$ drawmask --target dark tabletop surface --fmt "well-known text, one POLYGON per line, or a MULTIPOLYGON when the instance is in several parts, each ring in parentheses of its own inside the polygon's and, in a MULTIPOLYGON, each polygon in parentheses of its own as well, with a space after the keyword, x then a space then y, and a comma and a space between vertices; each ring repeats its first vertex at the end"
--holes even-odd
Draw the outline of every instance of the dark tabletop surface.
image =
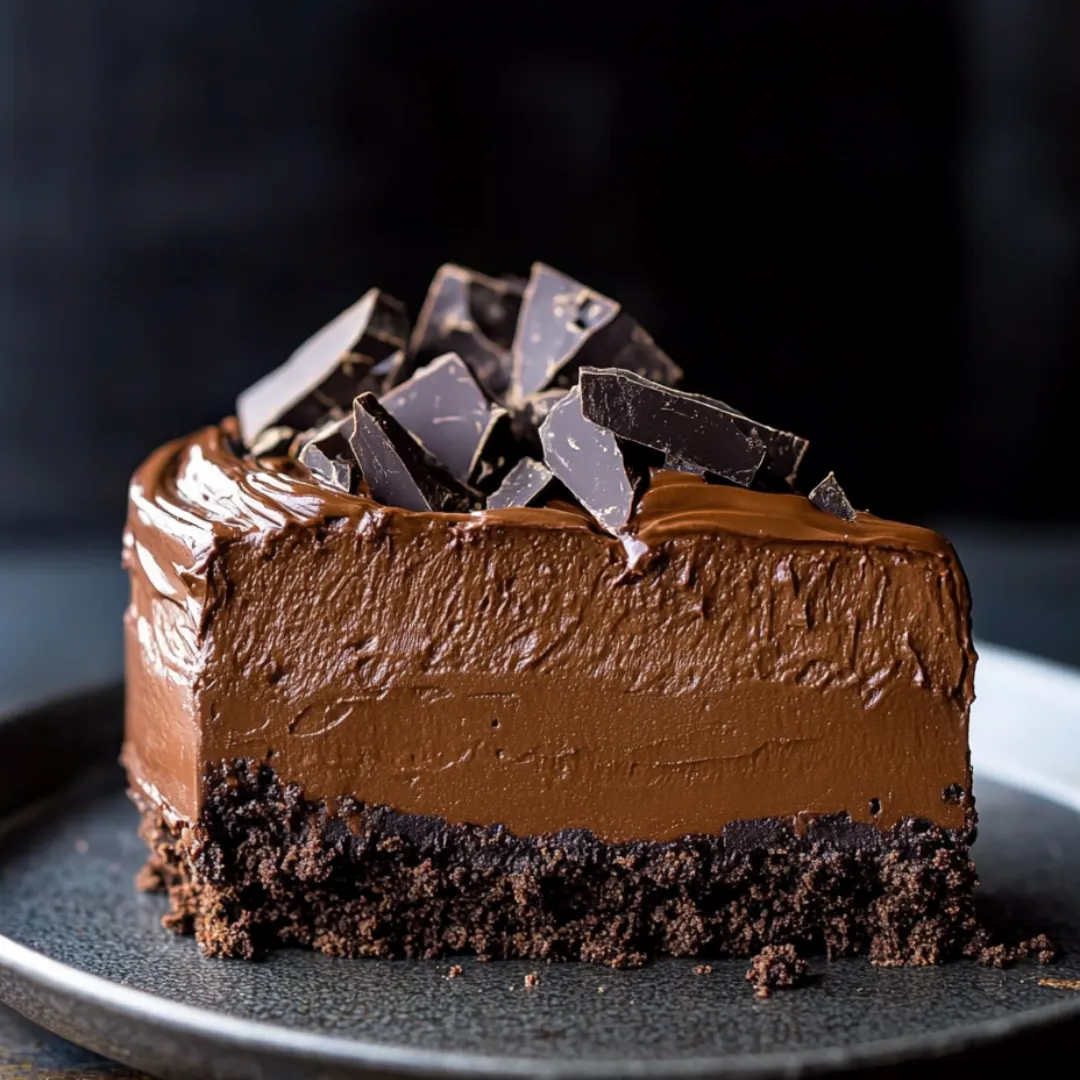
MULTIPOLYGON (((6 710, 120 676, 121 668, 120 618, 125 602, 125 579, 119 567, 118 543, 107 538, 87 540, 76 549, 32 550, 0 547, 0 708, 6 710)), ((971 579, 977 634, 982 638, 1080 667, 1080 531, 938 523, 954 540, 971 579)), ((0 1080, 28 1077, 42 1078, 131 1077, 133 1073, 53 1037, 0 1006, 0 1080)))

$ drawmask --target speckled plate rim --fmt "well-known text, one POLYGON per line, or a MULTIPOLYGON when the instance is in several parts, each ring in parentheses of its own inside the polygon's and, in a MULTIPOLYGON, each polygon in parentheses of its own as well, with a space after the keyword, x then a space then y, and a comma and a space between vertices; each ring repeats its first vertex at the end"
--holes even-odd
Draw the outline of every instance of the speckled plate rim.
MULTIPOLYGON (((222 1015, 119 985, 47 957, 0 934, 0 999, 32 1020, 90 1048, 122 1060, 127 1056, 103 1040, 93 1018, 110 1018, 120 1026, 153 1027, 172 1040, 220 1047, 234 1062, 249 1056, 287 1070, 290 1061, 299 1068, 357 1075, 558 1077, 562 1080, 624 1076, 697 1077, 794 1077, 940 1057, 1080 1020, 1080 1001, 1065 1001, 919 1036, 866 1042, 856 1046, 716 1058, 549 1061, 525 1057, 425 1050, 328 1036, 222 1015), (56 1002, 70 1006, 57 1012, 56 1002)), ((1062 666, 983 643, 976 687, 979 696, 972 726, 972 757, 977 776, 1004 782, 1080 812, 1080 674, 1062 666)), ((223 1061, 223 1075, 259 1075, 238 1066, 234 1074, 223 1061)))

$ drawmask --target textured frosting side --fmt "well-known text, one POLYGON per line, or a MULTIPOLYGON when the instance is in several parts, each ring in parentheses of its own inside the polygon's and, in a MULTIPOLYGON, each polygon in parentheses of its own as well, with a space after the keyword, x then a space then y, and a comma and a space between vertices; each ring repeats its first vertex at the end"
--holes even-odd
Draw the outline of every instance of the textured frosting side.
POLYGON ((128 769, 182 817, 196 816, 201 795, 191 773, 240 756, 267 761, 312 799, 345 796, 460 822, 504 825, 523 836, 580 826, 608 839, 669 839, 690 833, 717 832, 734 820, 838 813, 889 827, 912 815, 959 828, 966 811, 945 788, 970 789, 966 728, 974 664, 965 579, 949 544, 933 532, 862 515, 854 523, 832 518, 801 497, 714 486, 686 474, 659 474, 642 500, 631 530, 646 552, 630 567, 625 548, 572 508, 512 509, 464 515, 408 513, 315 486, 283 462, 254 463, 235 457, 221 428, 212 428, 158 450, 133 480, 126 551, 135 586, 129 620, 129 661, 143 674, 130 685, 128 769), (154 733, 164 730, 178 746, 172 758, 154 733), (169 697, 151 690, 156 680, 184 691, 169 697))

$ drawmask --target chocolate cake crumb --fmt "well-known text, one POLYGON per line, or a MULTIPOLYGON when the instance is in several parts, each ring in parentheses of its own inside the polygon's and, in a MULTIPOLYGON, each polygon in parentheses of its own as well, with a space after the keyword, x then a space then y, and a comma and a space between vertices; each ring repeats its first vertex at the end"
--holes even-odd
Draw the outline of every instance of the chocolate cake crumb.
POLYGON ((1040 964, 1046 965, 1053 962, 1057 956, 1057 950, 1046 934, 1040 934, 1013 945, 1003 943, 989 944, 977 943, 970 952, 981 964, 998 968, 1004 968, 1022 960, 1033 959, 1040 964))
POLYGON ((524 983, 524 989, 532 989, 536 987, 540 981, 539 975, 536 973, 530 973, 525 976, 524 983))
POLYGON ((281 784, 271 766, 240 761, 221 766, 206 782, 204 809, 194 828, 174 829, 139 794, 132 794, 144 815, 141 833, 152 852, 140 884, 167 891, 172 911, 162 922, 177 933, 193 933, 206 955, 251 958, 275 947, 299 944, 333 956, 431 958, 469 952, 485 959, 580 960, 621 968, 638 967, 654 957, 751 956, 766 946, 793 945, 803 954, 866 955, 885 966, 922 965, 970 955, 979 926, 971 896, 977 878, 968 851, 974 824, 974 807, 967 828, 948 830, 924 821, 906 820, 888 830, 852 824, 842 815, 819 818, 799 837, 786 824, 761 822, 717 836, 686 837, 668 842, 608 843, 583 830, 567 830, 557 838, 519 837, 503 829, 456 824, 343 799, 332 805, 304 800, 298 786, 281 784))
POLYGON ((1075 991, 1080 991, 1080 979, 1039 978, 1038 985, 1057 989, 1065 989, 1075 991))
POLYGON ((712 973, 712 969, 711 965, 697 965, 693 970, 695 975, 707 975, 712 973))
POLYGON ((981 965, 1004 968, 1011 959, 1008 947, 1002 944, 982 948, 978 953, 976 958, 981 965))
POLYGON ((752 958, 750 969, 746 972, 746 978, 754 987, 756 997, 764 999, 769 997, 773 990, 782 987, 793 987, 799 985, 805 978, 809 970, 809 964, 797 954, 795 946, 790 943, 772 946, 766 946, 752 958))
POLYGON ((449 981, 457 978, 462 975, 463 968, 459 965, 453 965, 449 970, 446 977, 449 981))
POLYGON ((160 876, 151 864, 152 859, 136 873, 134 880, 135 887, 139 892, 152 893, 164 891, 164 886, 160 876))
POLYGON ((1046 934, 1039 934, 1021 943, 1018 947, 1018 958, 1032 958, 1042 965, 1051 964, 1058 956, 1058 950, 1046 934))

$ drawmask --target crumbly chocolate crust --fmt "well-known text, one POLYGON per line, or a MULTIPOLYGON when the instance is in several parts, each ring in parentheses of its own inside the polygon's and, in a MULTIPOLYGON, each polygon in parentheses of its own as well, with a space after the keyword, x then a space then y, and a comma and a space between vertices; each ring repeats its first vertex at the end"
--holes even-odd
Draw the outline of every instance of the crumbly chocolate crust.
POLYGON ((809 963, 799 956, 794 945, 790 944, 766 946, 752 958, 751 966, 746 973, 746 979, 752 984, 756 997, 764 999, 769 997, 774 990, 781 987, 795 987, 804 981, 809 972, 809 963))
POLYGON ((813 822, 798 836, 786 822, 750 822, 727 828, 722 836, 688 837, 669 843, 607 844, 584 830, 537 838, 519 838, 498 827, 459 825, 341 799, 334 805, 305 802, 296 786, 282 786, 270 766, 235 761, 208 780, 206 810, 194 828, 169 828, 159 811, 133 794, 144 814, 142 833, 152 851, 139 886, 168 890, 172 910, 162 921, 172 931, 194 934, 206 955, 252 958, 277 945, 304 945, 332 955, 431 958, 469 951, 483 958, 579 959, 630 968, 657 956, 749 956, 770 945, 793 943, 801 954, 867 954, 878 965, 929 965, 983 947, 971 902, 977 874, 967 852, 974 835, 974 808, 964 830, 946 830, 912 819, 887 832, 834 818, 813 822))

